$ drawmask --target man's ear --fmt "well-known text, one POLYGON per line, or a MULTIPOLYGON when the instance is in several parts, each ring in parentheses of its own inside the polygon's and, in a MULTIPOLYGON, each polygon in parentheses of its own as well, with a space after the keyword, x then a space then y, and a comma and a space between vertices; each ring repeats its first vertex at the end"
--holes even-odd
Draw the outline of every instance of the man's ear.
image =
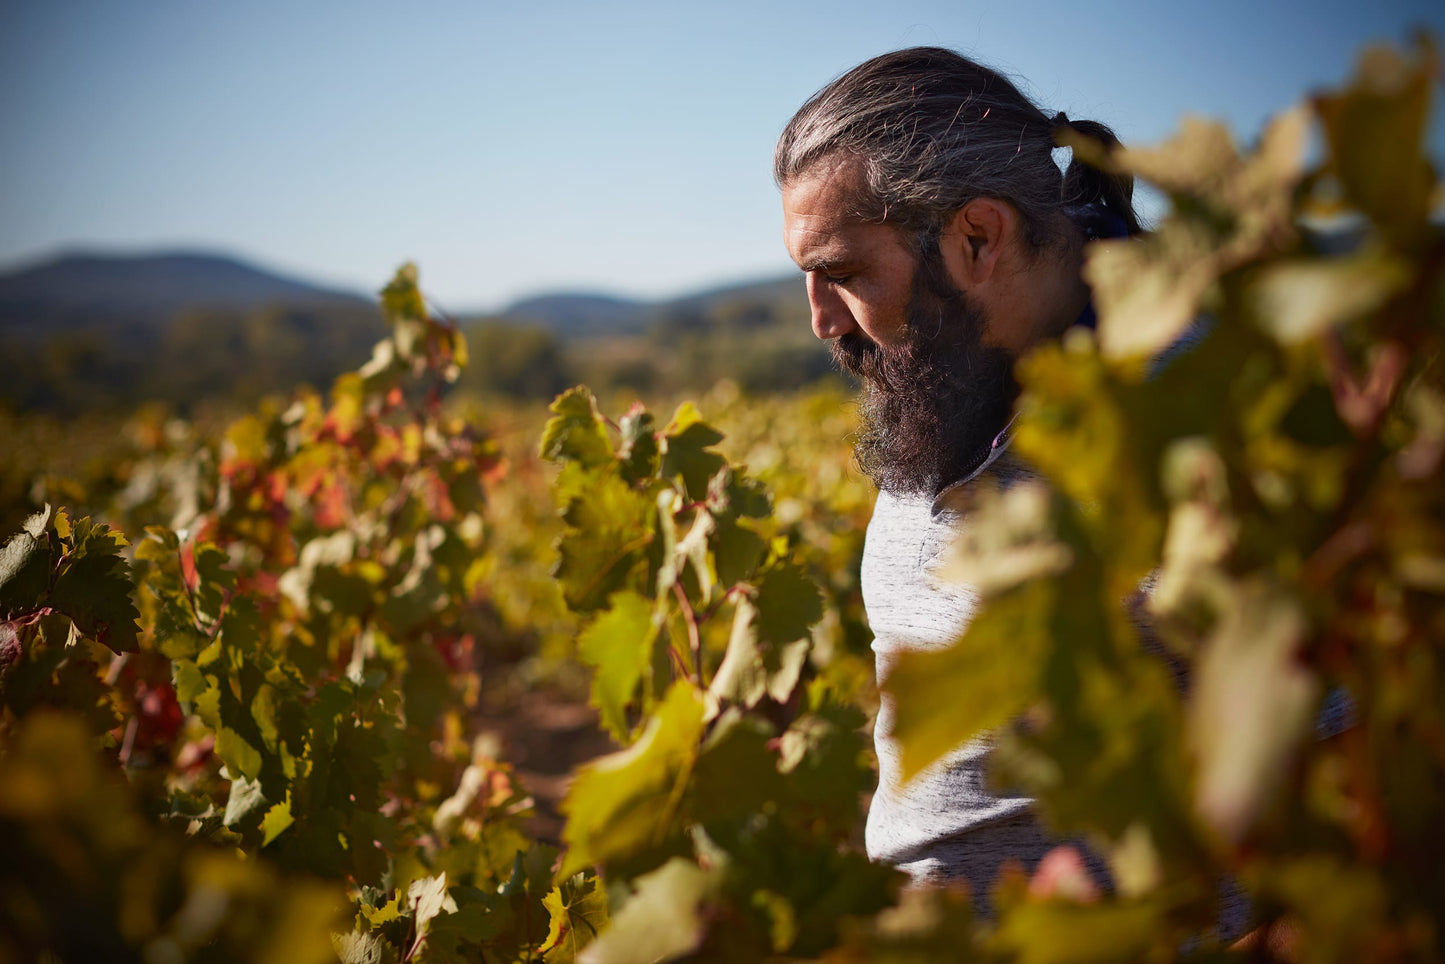
POLYGON ((1020 225, 1018 214, 1010 204, 995 198, 980 197, 972 200, 956 211, 940 237, 940 248, 944 263, 957 287, 963 290, 986 284, 994 275, 1003 252, 1016 241, 1020 225))

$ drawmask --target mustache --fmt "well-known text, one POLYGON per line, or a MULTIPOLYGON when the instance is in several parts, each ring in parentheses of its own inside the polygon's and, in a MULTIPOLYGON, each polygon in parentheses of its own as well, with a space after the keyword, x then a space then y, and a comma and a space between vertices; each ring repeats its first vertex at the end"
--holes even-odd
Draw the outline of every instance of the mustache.
POLYGON ((890 398, 895 405, 936 398, 939 394, 952 392, 967 393, 971 387, 974 359, 966 352, 950 352, 933 333, 918 334, 914 328, 903 343, 883 347, 860 332, 850 332, 833 340, 830 349, 835 364, 843 371, 860 380, 866 395, 890 398))
POLYGON ((830 342, 830 349, 834 363, 845 372, 856 377, 866 379, 877 365, 881 349, 878 345, 857 332, 849 332, 830 342))
POLYGON ((903 390, 905 384, 920 372, 921 356, 927 356, 927 344, 911 336, 904 344, 885 348, 859 332, 849 332, 833 340, 829 346, 833 361, 842 371, 855 377, 871 388, 895 393, 903 390))

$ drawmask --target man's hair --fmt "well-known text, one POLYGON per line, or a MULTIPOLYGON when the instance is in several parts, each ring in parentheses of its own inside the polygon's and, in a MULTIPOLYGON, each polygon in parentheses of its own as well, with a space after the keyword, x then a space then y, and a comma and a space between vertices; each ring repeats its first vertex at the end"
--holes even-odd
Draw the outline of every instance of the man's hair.
POLYGON ((922 252, 933 246, 953 213, 978 196, 1005 200, 1021 214, 1027 242, 1035 251, 1067 238, 1069 222, 1091 235, 1135 234, 1141 230, 1132 203, 1133 178, 1101 171, 1075 157, 1063 173, 1052 159, 1058 133, 1067 128, 1112 148, 1120 142, 1105 124, 1048 116, 1001 74, 945 48, 917 47, 884 54, 855 67, 816 93, 792 118, 778 140, 773 173, 780 187, 809 172, 817 163, 852 156, 863 164, 866 186, 855 213, 868 220, 891 223, 905 230, 922 252))

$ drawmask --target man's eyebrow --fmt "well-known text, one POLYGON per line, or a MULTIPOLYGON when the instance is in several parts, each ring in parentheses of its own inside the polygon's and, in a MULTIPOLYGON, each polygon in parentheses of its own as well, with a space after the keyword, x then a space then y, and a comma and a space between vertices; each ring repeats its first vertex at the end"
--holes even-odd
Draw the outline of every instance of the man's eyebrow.
POLYGON ((800 269, 806 273, 817 271, 825 272, 835 269, 846 261, 848 256, 847 252, 823 252, 809 256, 800 263, 800 269))

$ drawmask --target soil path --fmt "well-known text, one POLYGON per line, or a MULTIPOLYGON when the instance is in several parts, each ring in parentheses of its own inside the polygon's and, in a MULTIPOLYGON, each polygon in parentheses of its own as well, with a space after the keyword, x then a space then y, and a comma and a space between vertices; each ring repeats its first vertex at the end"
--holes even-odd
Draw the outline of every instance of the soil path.
POLYGON ((597 713, 591 706, 559 692, 542 689, 528 689, 484 700, 485 728, 501 741, 501 758, 513 766, 518 777, 535 801, 536 812, 529 829, 538 840, 558 844, 564 820, 558 808, 567 790, 572 772, 580 765, 619 748, 599 727, 597 713))

